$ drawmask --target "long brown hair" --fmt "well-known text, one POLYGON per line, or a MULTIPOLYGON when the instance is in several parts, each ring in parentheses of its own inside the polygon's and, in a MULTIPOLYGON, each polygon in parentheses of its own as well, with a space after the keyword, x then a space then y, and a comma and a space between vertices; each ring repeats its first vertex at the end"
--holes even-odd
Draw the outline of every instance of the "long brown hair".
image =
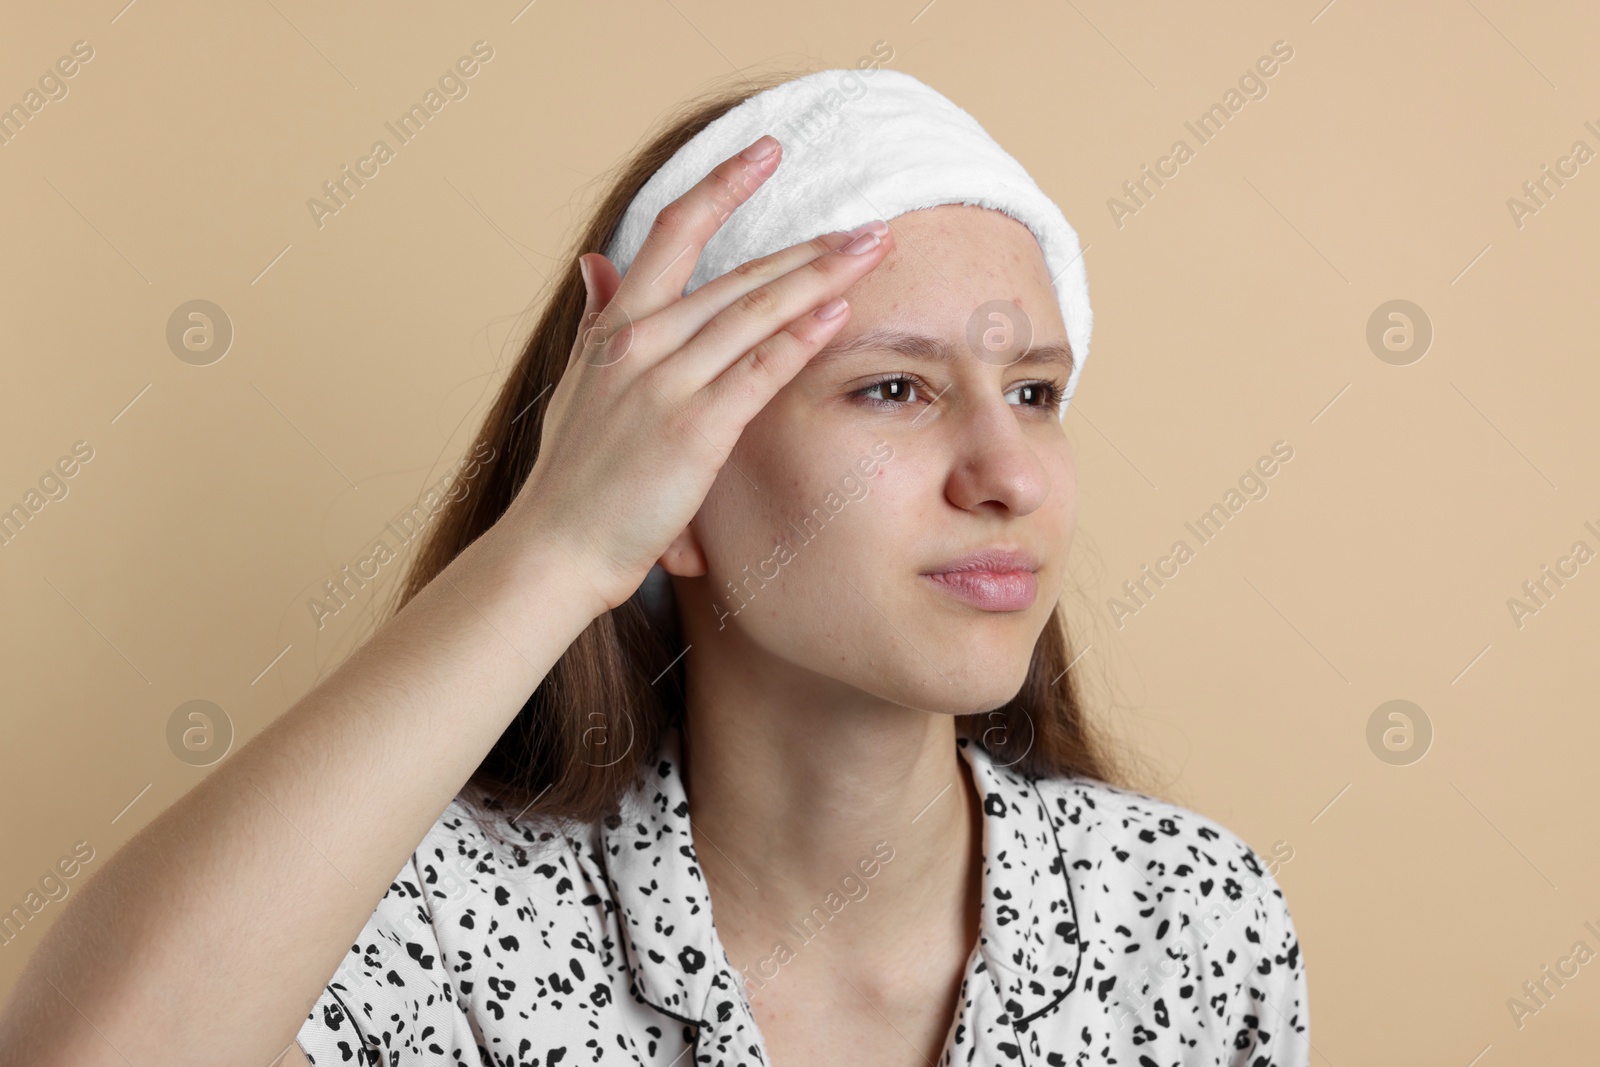
MULTIPOLYGON (((686 668, 675 603, 653 611, 644 588, 625 603, 595 619, 561 655, 461 791, 461 797, 488 828, 491 812, 589 822, 611 814, 667 731, 684 723, 686 668)), ((396 612, 503 515, 536 462, 545 411, 541 401, 562 377, 587 301, 575 260, 582 254, 603 251, 639 188, 683 145, 714 120, 755 93, 798 75, 782 72, 740 82, 683 104, 662 131, 621 164, 592 217, 561 261, 573 265, 557 283, 508 379, 504 383, 474 443, 475 453, 493 457, 439 513, 398 589, 396 612)), ((1124 763, 1083 713, 1066 625, 1059 605, 1036 643, 1026 681, 1004 708, 957 717, 957 732, 990 751, 996 762, 1034 776, 1082 775, 1120 786, 1125 780, 1124 763)))

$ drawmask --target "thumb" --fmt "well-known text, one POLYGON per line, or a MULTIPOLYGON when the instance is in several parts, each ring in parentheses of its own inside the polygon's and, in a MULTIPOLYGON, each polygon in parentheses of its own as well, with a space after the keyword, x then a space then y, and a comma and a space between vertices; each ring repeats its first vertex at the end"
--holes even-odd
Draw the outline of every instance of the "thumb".
POLYGON ((592 308, 594 303, 594 288, 592 278, 592 272, 587 259, 587 254, 579 256, 577 262, 586 298, 586 307, 592 308))
POLYGON ((578 257, 577 264, 585 293, 585 302, 579 326, 568 361, 568 365, 581 358, 580 353, 603 342, 611 331, 602 321, 605 310, 620 287, 620 276, 608 258, 600 253, 585 253, 578 257))
POLYGON ((621 277, 609 259, 603 253, 586 253, 578 257, 578 265, 585 289, 587 310, 598 311, 608 305, 620 287, 621 277))

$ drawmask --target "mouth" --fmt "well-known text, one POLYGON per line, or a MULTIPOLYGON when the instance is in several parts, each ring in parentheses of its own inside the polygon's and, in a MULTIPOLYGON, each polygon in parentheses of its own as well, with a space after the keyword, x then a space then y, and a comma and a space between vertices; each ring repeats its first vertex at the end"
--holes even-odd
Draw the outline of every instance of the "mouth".
POLYGON ((1037 574, 1029 570, 964 570, 921 575, 920 577, 947 593, 985 611, 1002 612, 1026 610, 1037 598, 1037 574))
POLYGON ((1041 565, 1037 557, 1024 549, 995 546, 948 561, 920 575, 944 592, 983 610, 997 612, 1026 610, 1036 600, 1038 588, 1037 573, 1041 565))

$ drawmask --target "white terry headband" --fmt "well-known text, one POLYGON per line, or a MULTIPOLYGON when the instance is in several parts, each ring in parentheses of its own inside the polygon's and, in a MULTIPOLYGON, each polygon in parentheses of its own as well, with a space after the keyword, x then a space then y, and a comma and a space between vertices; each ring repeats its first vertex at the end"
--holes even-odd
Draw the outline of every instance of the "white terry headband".
POLYGON ((1027 225, 1037 240, 1053 282, 1075 362, 1059 409, 1064 416, 1088 354, 1092 320, 1085 270, 1077 234, 1056 205, 1013 157, 1000 147, 970 114, 913 76, 894 70, 858 71, 840 67, 804 75, 751 96, 703 128, 648 179, 628 207, 604 254, 625 275, 659 212, 706 176, 715 166, 767 133, 779 140, 784 154, 777 170, 710 238, 683 295, 745 263, 828 232, 848 230, 864 222, 943 204, 972 204, 998 210, 1027 225))

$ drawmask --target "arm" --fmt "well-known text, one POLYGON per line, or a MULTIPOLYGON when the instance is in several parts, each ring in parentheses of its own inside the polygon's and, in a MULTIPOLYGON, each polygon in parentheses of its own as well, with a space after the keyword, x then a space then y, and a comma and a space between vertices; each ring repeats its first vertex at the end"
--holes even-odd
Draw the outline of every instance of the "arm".
POLYGON ((75 895, 30 960, 0 1017, 0 1044, 6 1064, 199 1064, 265 1067, 288 1049, 311 1006, 403 864, 562 652, 604 608, 581 572, 556 547, 529 548, 497 525, 470 546, 338 669, 134 837, 75 895))
POLYGON ((778 166, 781 151, 758 161, 732 156, 663 211, 624 279, 604 255, 586 253, 586 325, 578 331, 565 373, 546 404, 537 460, 504 515, 334 673, 125 845, 76 895, 42 941, 0 1015, 0 1067, 144 1064, 261 1067, 278 1061, 395 876, 564 650, 596 617, 626 601, 697 513, 728 454, 717 442, 731 442, 849 318, 814 314, 876 267, 893 246, 892 229, 875 248, 844 254, 852 235, 834 232, 766 256, 682 295, 708 239, 778 166))

